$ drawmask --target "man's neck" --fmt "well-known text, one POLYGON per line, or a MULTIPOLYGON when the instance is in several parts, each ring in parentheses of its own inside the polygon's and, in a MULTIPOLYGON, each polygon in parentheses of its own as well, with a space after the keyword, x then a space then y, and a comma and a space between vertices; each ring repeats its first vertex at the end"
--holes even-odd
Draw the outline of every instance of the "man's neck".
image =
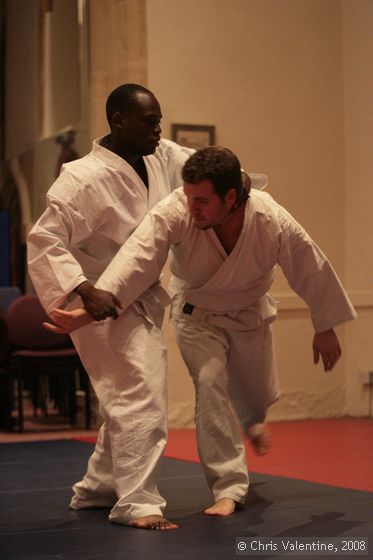
POLYGON ((224 222, 216 226, 213 226, 214 231, 222 245, 227 254, 230 254, 233 250, 240 236, 243 226, 244 221, 246 204, 242 204, 232 212, 224 222))
POLYGON ((148 188, 148 177, 146 167, 142 156, 138 154, 134 154, 122 149, 115 143, 110 135, 109 135, 105 144, 105 147, 123 159, 132 167, 142 180, 146 187, 148 188))

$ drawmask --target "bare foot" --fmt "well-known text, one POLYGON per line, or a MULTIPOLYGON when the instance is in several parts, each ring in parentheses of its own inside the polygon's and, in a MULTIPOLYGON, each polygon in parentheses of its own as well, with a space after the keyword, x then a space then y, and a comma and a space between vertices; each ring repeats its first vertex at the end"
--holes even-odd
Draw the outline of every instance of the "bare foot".
POLYGON ((248 434, 254 451, 257 455, 262 456, 268 453, 270 449, 270 438, 268 430, 266 425, 261 425, 261 429, 257 431, 254 430, 248 434))
POLYGON ((211 506, 203 511, 207 515, 224 516, 228 516, 233 514, 236 508, 236 503, 233 499, 229 498, 221 498, 211 506))
POLYGON ((165 530, 176 529, 180 526, 169 521, 161 515, 149 515, 137 519, 131 522, 130 525, 132 527, 144 529, 157 530, 165 530))

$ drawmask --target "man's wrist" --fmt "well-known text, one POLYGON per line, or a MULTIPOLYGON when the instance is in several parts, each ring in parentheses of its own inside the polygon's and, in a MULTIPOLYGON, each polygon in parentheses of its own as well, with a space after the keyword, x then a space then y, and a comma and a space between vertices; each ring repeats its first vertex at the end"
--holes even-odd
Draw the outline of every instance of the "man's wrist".
POLYGON ((90 293, 94 287, 90 282, 86 280, 77 286, 73 291, 80 296, 84 296, 90 293))

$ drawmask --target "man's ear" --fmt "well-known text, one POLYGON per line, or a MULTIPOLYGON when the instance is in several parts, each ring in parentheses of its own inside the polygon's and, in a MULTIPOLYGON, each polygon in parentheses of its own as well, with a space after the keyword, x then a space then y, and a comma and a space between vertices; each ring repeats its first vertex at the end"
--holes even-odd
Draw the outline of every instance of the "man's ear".
POLYGON ((237 198, 237 193, 236 189, 232 187, 232 188, 229 189, 225 196, 225 201, 227 205, 231 208, 236 204, 237 198))
POLYGON ((125 124, 126 120, 123 114, 118 111, 114 113, 112 117, 112 125, 117 127, 122 128, 125 124))

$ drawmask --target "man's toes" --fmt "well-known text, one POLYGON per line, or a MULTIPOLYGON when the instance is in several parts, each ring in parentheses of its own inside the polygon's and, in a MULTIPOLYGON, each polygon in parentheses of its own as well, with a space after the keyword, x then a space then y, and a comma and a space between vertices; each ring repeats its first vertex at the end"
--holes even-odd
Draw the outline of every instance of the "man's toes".
POLYGON ((161 516, 157 515, 146 516, 132 521, 130 524, 131 527, 144 529, 157 530, 163 530, 176 529, 180 527, 178 525, 171 522, 165 518, 161 516))
POLYGON ((155 523, 152 524, 150 528, 154 530, 167 530, 179 528, 179 526, 173 523, 172 523, 165 519, 164 521, 159 521, 155 523))

